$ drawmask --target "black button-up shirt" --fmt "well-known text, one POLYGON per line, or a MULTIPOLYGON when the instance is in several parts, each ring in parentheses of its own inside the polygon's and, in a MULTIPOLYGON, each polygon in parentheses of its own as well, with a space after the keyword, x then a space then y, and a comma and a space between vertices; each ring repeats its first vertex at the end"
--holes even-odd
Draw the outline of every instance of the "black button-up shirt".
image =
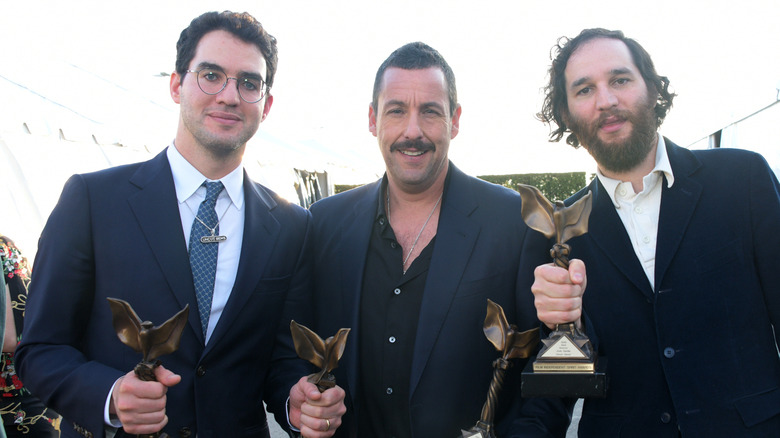
POLYGON ((435 241, 435 236, 413 262, 404 275, 402 266, 405 255, 388 221, 386 206, 387 181, 385 177, 370 240, 363 280, 360 309, 359 352, 360 384, 359 437, 402 438, 411 437, 410 412, 409 408, 411 367, 415 340, 422 298, 435 241))

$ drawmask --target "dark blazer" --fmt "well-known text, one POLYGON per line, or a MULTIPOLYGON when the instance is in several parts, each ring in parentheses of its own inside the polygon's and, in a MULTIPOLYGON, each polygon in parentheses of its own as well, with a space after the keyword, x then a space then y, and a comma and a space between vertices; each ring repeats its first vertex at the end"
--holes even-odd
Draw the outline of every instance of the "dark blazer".
POLYGON ((170 436, 227 437, 268 437, 263 398, 286 425, 284 402, 292 385, 309 370, 300 367, 291 342, 289 328, 290 319, 306 321, 306 315, 294 314, 308 300, 310 266, 306 244, 311 215, 304 209, 290 204, 244 175, 245 205, 244 238, 235 285, 208 345, 204 347, 195 294, 170 166, 165 151, 150 161, 72 177, 66 184, 61 197, 47 223, 40 240, 30 292, 23 341, 17 352, 17 363, 21 376, 31 391, 64 416, 63 436, 103 436, 103 413, 105 400, 114 382, 140 362, 140 355, 119 341, 113 328, 107 296, 127 300, 141 318, 159 325, 189 304, 189 320, 177 352, 161 357, 164 366, 182 376, 182 381, 167 392, 168 425, 164 429, 170 436))
POLYGON ((594 194, 588 234, 571 240, 572 257, 582 259, 586 265, 588 282, 583 307, 589 318, 589 331, 597 340, 599 354, 608 357, 609 388, 606 399, 586 399, 579 427, 579 437, 677 437, 680 431, 683 437, 780 437, 780 364, 776 341, 780 335, 780 270, 777 265, 777 249, 780 245, 780 185, 762 157, 752 152, 730 149, 690 151, 665 140, 675 182, 669 189, 664 179, 655 260, 655 286, 653 290, 633 250, 624 227, 602 185, 595 179, 588 188, 594 194))
MULTIPOLYGON (((460 430, 474 426, 484 404, 492 375, 492 362, 500 356, 482 332, 489 298, 502 306, 510 323, 516 324, 523 330, 538 326, 530 290, 517 288, 520 253, 528 229, 520 217, 521 202, 519 195, 514 191, 467 176, 450 163, 450 182, 443 199, 434 249, 423 296, 411 367, 410 398, 412 436, 420 438, 460 436, 460 430)), ((378 198, 381 194, 381 181, 318 201, 312 207, 315 268, 315 302, 317 331, 323 336, 330 336, 343 326, 352 328, 343 357, 335 372, 337 383, 346 390, 347 414, 337 436, 357 437, 357 417, 361 409, 358 360, 359 316, 362 283, 371 230, 376 216, 378 198)), ((519 375, 523 360, 510 370, 503 395, 509 398, 519 394, 519 375)), ((510 403, 504 400, 505 411, 510 403)))

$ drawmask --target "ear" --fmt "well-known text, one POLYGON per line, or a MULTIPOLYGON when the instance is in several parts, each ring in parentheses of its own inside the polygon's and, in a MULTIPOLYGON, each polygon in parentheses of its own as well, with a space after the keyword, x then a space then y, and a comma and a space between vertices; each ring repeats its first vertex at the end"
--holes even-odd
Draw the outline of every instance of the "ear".
POLYGON ((377 134, 377 125, 376 114, 374 108, 372 104, 369 104, 369 130, 376 138, 377 134))
POLYGON ((261 122, 265 120, 269 113, 272 105, 273 103, 273 97, 274 96, 269 93, 265 96, 265 101, 262 115, 261 122))
POLYGON ((169 83, 171 96, 175 103, 180 104, 180 93, 182 77, 179 76, 178 72, 174 71, 171 75, 170 80, 170 85, 169 83))
POLYGON ((459 119, 462 112, 462 108, 460 104, 458 104, 453 114, 451 121, 451 139, 455 138, 459 132, 459 119))

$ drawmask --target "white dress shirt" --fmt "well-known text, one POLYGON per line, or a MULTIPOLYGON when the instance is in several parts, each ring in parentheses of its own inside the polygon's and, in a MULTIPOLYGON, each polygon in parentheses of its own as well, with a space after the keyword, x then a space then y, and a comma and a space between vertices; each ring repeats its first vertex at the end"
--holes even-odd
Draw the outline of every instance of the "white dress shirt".
POLYGON ((665 175, 668 187, 672 186, 674 182, 673 172, 668 158, 663 137, 659 134, 654 169, 643 178, 643 188, 641 192, 635 194, 631 182, 625 182, 607 177, 597 170, 597 176, 611 199, 631 241, 635 253, 643 268, 651 286, 655 288, 655 258, 662 189, 662 175, 665 175))
MULTIPOLYGON (((216 277, 211 310, 206 336, 207 344, 219 319, 234 285, 238 267, 243 239, 244 221, 244 207, 243 167, 239 166, 220 180, 225 188, 218 197, 215 208, 219 222, 219 235, 227 236, 227 240, 219 243, 216 277)), ((188 247, 192 225, 201 202, 205 199, 207 189, 201 185, 207 179, 181 155, 173 144, 166 152, 172 171, 184 237, 188 247)))

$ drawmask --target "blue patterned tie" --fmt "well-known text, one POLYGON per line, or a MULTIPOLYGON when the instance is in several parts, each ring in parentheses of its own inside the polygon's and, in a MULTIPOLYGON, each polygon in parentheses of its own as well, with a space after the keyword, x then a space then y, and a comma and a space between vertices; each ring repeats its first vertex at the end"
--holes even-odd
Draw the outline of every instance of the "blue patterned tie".
POLYGON ((200 205, 195 219, 192 226, 189 242, 189 256, 204 338, 206 335, 210 313, 216 273, 218 249, 219 243, 201 243, 201 237, 213 235, 211 229, 215 229, 214 235, 218 234, 218 219, 215 209, 216 199, 223 189, 223 184, 219 182, 206 182, 202 184, 206 186, 207 192, 206 197, 200 205))

